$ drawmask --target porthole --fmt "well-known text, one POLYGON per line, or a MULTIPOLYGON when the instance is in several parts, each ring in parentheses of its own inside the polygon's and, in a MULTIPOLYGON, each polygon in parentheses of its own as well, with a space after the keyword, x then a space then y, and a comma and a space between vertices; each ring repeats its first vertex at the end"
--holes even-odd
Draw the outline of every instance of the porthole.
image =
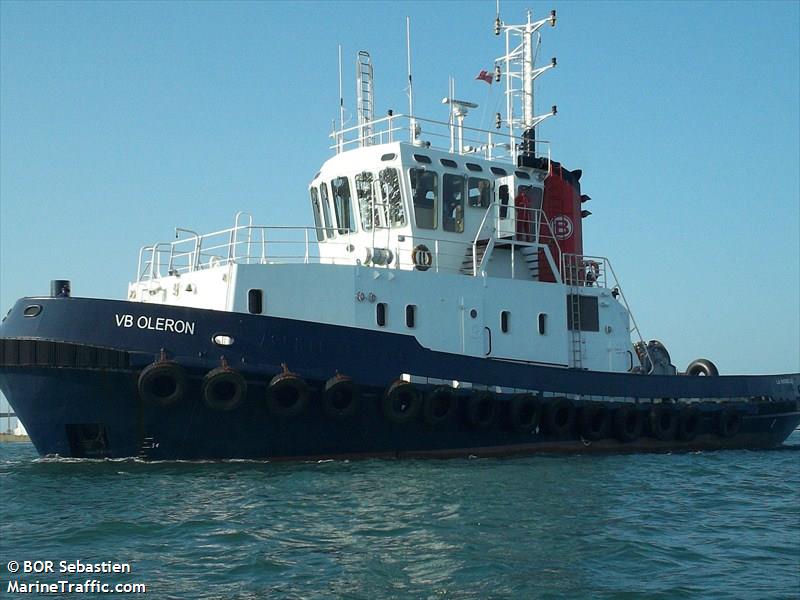
POLYGON ((378 326, 382 327, 386 327, 387 317, 387 307, 386 303, 376 303, 376 322, 378 326))
POLYGON ((23 315, 30 318, 38 316, 42 310, 42 306, 37 304, 27 305, 23 311, 23 315))
POLYGON ((263 290, 259 289, 250 289, 248 292, 248 312, 252 314, 262 314, 263 310, 263 290))
POLYGON ((515 170, 515 175, 518 177, 516 178, 528 180, 530 179, 530 175, 523 171, 518 171, 520 170, 516 171, 515 170))
POLYGON ((417 305, 406 305, 406 326, 409 328, 414 328, 415 326, 417 305))
POLYGON ((466 164, 466 168, 471 171, 475 171, 478 172, 483 171, 483 169, 481 165, 475 163, 471 163, 467 162, 466 164))
POLYGON ((499 167, 494 167, 494 166, 490 168, 490 169, 493 174, 501 176, 506 176, 508 172, 504 169, 499 167))
POLYGON ((454 168, 458 168, 458 167, 457 163, 453 160, 445 158, 441 158, 440 163, 444 166, 454 168))
POLYGON ((539 313, 538 318, 538 330, 540 335, 546 335, 547 315, 546 313, 539 313))
POLYGON ((219 346, 231 346, 234 342, 234 338, 227 334, 215 334, 212 339, 213 343, 219 346))
POLYGON ((394 153, 386 153, 388 154, 383 154, 381 157, 381 161, 390 161, 396 158, 396 154, 394 153))
POLYGON ((510 325, 510 311, 501 311, 501 331, 508 334, 510 325))
POLYGON ((417 154, 413 154, 413 158, 418 162, 426 164, 431 164, 431 160, 429 156, 417 154))
POLYGON ((478 314, 477 310, 473 308, 470 312, 470 317, 474 319, 476 318, 478 314))

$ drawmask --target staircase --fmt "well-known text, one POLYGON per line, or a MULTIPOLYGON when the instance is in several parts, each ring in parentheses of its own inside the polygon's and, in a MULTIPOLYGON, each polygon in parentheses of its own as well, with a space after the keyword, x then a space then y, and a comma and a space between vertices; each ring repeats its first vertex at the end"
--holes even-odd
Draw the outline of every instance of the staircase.
MULTIPOLYGON (((460 271, 463 274, 475 276, 472 247, 471 245, 466 247, 465 256, 460 271)), ((489 240, 477 240, 475 244, 475 262, 479 270, 488 246, 489 240)))
POLYGON ((529 271, 533 279, 539 281, 539 262, 540 252, 538 247, 534 246, 521 246, 520 250, 523 256, 529 271))

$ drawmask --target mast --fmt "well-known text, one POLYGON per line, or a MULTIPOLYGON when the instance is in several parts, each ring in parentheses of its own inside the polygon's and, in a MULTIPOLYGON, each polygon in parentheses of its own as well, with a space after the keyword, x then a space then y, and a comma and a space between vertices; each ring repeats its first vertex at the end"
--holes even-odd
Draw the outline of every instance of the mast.
MULTIPOLYGON (((534 41, 539 42, 541 35, 539 31, 546 23, 555 28, 556 18, 556 11, 552 10, 547 18, 532 22, 532 12, 528 10, 526 23, 519 25, 508 25, 501 21, 498 13, 494 26, 495 36, 505 32, 506 54, 496 60, 496 80, 505 74, 506 80, 506 116, 511 156, 515 155, 518 149, 517 138, 521 135, 528 140, 534 140, 536 135, 536 127, 545 119, 556 114, 557 110, 553 105, 551 112, 538 116, 534 115, 534 80, 544 72, 556 66, 556 59, 552 58, 550 63, 542 67, 536 68, 534 62, 534 41)), ((526 146, 525 151, 535 153, 534 149, 526 146)))

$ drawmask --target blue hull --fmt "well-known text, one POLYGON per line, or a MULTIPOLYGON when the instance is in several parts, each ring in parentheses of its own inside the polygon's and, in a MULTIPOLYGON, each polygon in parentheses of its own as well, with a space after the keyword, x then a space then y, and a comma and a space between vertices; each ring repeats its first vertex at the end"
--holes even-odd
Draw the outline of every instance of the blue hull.
MULTIPOLYGON (((800 422, 800 375, 699 377, 634 375, 580 371, 440 353, 424 349, 411 336, 261 316, 105 300, 70 298, 28 298, 18 301, 0 327, 0 385, 41 455, 167 459, 291 459, 371 456, 435 456, 498 455, 536 452, 649 451, 769 447, 781 444, 800 422), (576 410, 573 423, 559 432, 538 425, 525 430, 513 426, 511 394, 495 394, 496 412, 487 424, 470 421, 469 403, 476 392, 460 389, 452 415, 434 425, 418 417, 406 423, 386 418, 384 399, 387 387, 406 372, 420 378, 467 381, 477 385, 536 390, 545 404, 551 396, 569 395, 576 410), (598 439, 588 440, 581 427, 580 414, 599 402, 616 407, 615 400, 632 399, 646 424, 635 440, 620 441, 609 431, 598 439), (660 439, 647 426, 653 400, 701 399, 697 431, 688 439, 660 439), (142 397, 138 378, 145 367, 164 358, 182 366, 188 376, 180 400, 168 406, 142 397), (309 384, 309 404, 298 416, 283 416, 271 411, 266 400, 268 384, 284 364, 309 384), (223 354, 227 364, 246 379, 246 394, 232 411, 210 407, 203 400, 202 381, 208 372, 220 366, 223 354), (332 417, 321 407, 325 383, 337 373, 349 376, 357 386, 357 404, 351 415, 332 417), (734 431, 720 431, 720 413, 727 408, 741 416, 734 431), (215 346, 212 337, 222 334, 234 339, 228 347, 215 346), (25 316, 25 309, 33 304, 42 307, 36 316, 25 316)), ((418 384, 417 391, 424 396, 435 386, 418 384)))

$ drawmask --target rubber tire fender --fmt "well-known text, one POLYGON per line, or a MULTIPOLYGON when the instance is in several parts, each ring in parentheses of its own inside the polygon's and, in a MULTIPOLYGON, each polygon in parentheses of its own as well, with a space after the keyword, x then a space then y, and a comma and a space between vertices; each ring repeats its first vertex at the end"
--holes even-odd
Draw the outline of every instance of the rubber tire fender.
POLYGON ((717 415, 717 431, 720 436, 726 438, 732 437, 740 431, 743 419, 742 413, 739 411, 732 408, 722 408, 717 415))
POLYGON ((360 398, 358 387, 351 377, 338 374, 326 381, 322 402, 324 412, 330 417, 339 418, 344 418, 352 416, 357 412, 360 398), (344 405, 340 402, 345 399, 344 405))
POLYGON ((688 365, 685 374, 688 376, 698 376, 702 375, 709 376, 718 376, 719 372, 714 363, 707 359, 701 358, 693 361, 688 365))
POLYGON ((410 382, 403 380, 395 380, 387 389, 382 401, 382 408, 384 416, 393 423, 402 424, 406 424, 414 420, 420 411, 422 400, 417 388, 410 382))
POLYGON ((639 410, 637 406, 625 404, 618 407, 614 412, 614 432, 617 439, 623 443, 630 443, 636 441, 640 436, 642 431, 643 423, 642 411, 639 410))
POLYGON ((187 377, 185 369, 174 361, 161 361, 152 363, 143 369, 138 379, 138 389, 140 397, 145 401, 159 404, 163 406, 171 406, 181 401, 186 394, 187 384, 187 377), (160 393, 163 391, 169 391, 169 393, 160 393))
POLYGON ((302 414, 308 405, 308 390, 306 382, 295 373, 283 372, 272 378, 267 387, 267 401, 270 412, 276 415, 288 417, 292 417, 302 414))
POLYGON ((542 414, 542 406, 539 397, 533 394, 521 394, 513 397, 510 404, 509 415, 509 423, 512 430, 516 432, 529 432, 536 431, 540 426, 542 414))
POLYGON ((201 395, 206 406, 214 410, 231 411, 238 407, 246 396, 247 392, 247 384, 242 374, 228 367, 217 367, 207 373, 203 379, 201 387, 201 395))
POLYGON ((422 408, 423 418, 425 422, 431 425, 435 425, 447 421, 456 411, 458 404, 458 398, 453 388, 446 386, 440 386, 435 388, 424 397, 422 408), (444 406, 445 410, 440 409, 444 406))
POLYGON ((648 417, 649 430, 653 437, 662 441, 671 441, 675 437, 678 425, 678 413, 670 403, 660 403, 652 406, 649 412, 648 417))
POLYGON ((485 392, 477 392, 468 399, 466 417, 470 426, 476 429, 485 430, 493 425, 497 411, 497 402, 493 393, 485 392))
POLYGON ((608 437, 611 426, 611 412, 605 403, 595 402, 590 402, 583 405, 579 411, 580 416, 579 423, 579 428, 582 436, 588 440, 593 441, 598 441, 608 437))
POLYGON ((700 430, 701 418, 701 414, 696 406, 689 405, 685 405, 680 408, 676 435, 677 439, 684 441, 692 441, 698 434, 700 430))
POLYGON ((554 397, 545 404, 544 411, 544 422, 546 429, 550 434, 560 436, 566 435, 572 430, 575 419, 575 408, 573 403, 569 398, 563 397, 554 397))

